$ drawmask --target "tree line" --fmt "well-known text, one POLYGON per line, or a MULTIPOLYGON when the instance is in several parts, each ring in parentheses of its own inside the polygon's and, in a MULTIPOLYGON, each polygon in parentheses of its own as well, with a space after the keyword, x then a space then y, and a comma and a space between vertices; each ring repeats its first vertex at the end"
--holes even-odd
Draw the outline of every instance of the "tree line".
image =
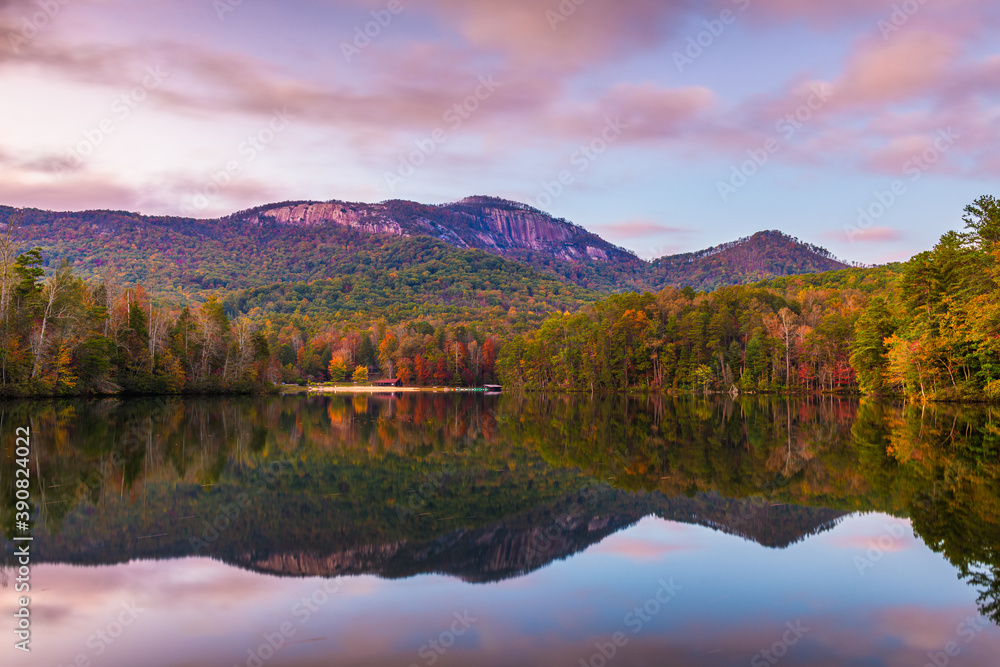
POLYGON ((247 318, 230 319, 215 296, 202 304, 173 310, 156 305, 142 286, 125 286, 111 270, 99 281, 84 282, 65 262, 45 282, 41 248, 33 248, 18 255, 9 226, 0 242, 0 396, 255 391, 273 379, 268 342, 247 318))
POLYGON ((1000 201, 991 196, 983 196, 965 209, 965 232, 948 232, 933 249, 919 254, 906 263, 901 276, 893 289, 871 301, 858 321, 851 362, 857 370, 861 389, 869 393, 900 392, 926 400, 1000 400, 1000 201))
POLYGON ((535 332, 508 342, 498 362, 501 377, 508 386, 545 390, 622 391, 626 390, 847 391, 856 387, 856 376, 849 362, 852 331, 864 293, 858 289, 801 289, 793 300, 773 289, 740 286, 723 288, 707 294, 688 289, 668 288, 656 294, 629 294, 613 296, 580 313, 552 316, 535 332))
MULTIPOLYGON (((42 249, 33 248, 19 254, 9 225, 0 239, 0 396, 257 392, 281 382, 367 382, 372 377, 398 377, 405 385, 472 386, 496 381, 494 367, 501 340, 496 335, 481 332, 476 323, 412 320, 389 325, 384 316, 356 314, 349 320, 338 320, 328 312, 312 318, 298 308, 290 315, 253 310, 250 315, 236 313, 226 301, 213 294, 202 303, 181 306, 155 301, 142 285, 130 285, 108 264, 98 280, 82 280, 65 261, 48 280, 44 276, 42 249)), ((512 308, 491 318, 505 328, 524 319, 512 308)))
POLYGON ((85 281, 65 262, 46 280, 41 248, 19 252, 9 223, 0 241, 0 395, 155 393, 257 391, 278 383, 367 381, 376 377, 397 378, 408 385, 473 386, 495 382, 525 390, 611 392, 627 391, 852 392, 903 394, 925 400, 999 400, 1000 389, 1000 202, 986 195, 966 208, 965 231, 945 234, 934 248, 900 265, 793 276, 706 292, 669 287, 657 293, 624 293, 594 302, 550 279, 534 281, 530 272, 507 271, 512 263, 493 257, 471 257, 454 265, 441 261, 439 245, 409 249, 420 257, 409 274, 392 271, 392 253, 379 254, 379 266, 342 278, 217 295, 183 305, 152 297, 141 284, 128 285, 110 264, 103 265, 99 277, 85 281), (452 296, 439 274, 462 276, 455 304, 447 305, 452 296), (408 283, 425 296, 408 305, 389 293, 409 294, 408 283))
POLYGON ((478 386, 496 381, 495 365, 500 344, 500 337, 480 331, 475 325, 457 324, 452 326, 420 320, 388 325, 383 318, 366 326, 353 323, 322 323, 314 327, 307 317, 293 317, 280 329, 271 323, 276 350, 276 359, 283 381, 288 383, 315 382, 365 382, 376 377, 397 379, 408 386, 478 386))
POLYGON ((552 315, 537 330, 510 340, 498 359, 498 374, 506 384, 531 390, 585 391, 672 390, 863 392, 874 394, 903 394, 923 400, 1000 400, 1000 201, 985 195, 965 209, 965 232, 947 232, 932 251, 921 253, 901 266, 850 269, 815 275, 782 278, 751 286, 725 287, 706 294, 672 287, 656 293, 614 295, 578 312, 552 315))

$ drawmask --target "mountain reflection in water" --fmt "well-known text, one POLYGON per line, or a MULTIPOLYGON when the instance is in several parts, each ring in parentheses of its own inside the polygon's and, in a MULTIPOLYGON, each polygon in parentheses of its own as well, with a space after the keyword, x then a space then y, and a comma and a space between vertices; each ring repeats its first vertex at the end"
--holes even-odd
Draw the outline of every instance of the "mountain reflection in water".
MULTIPOLYGON (((998 619, 1000 416, 992 407, 908 407, 835 398, 806 400, 742 399, 539 397, 404 394, 397 396, 295 396, 229 399, 158 399, 4 404, 6 423, 30 422, 36 434, 43 506, 37 527, 36 558, 49 562, 93 565, 200 555, 268 574, 295 576, 376 574, 387 579, 442 572, 474 583, 514 578, 579 552, 647 516, 710 527, 779 550, 828 529, 850 512, 880 512, 911 519, 915 531, 933 550, 941 552, 980 593, 982 613, 998 619)), ((4 479, 12 479, 12 450, 3 458, 4 479)), ((9 503, 2 511, 8 539, 13 519, 9 503)))

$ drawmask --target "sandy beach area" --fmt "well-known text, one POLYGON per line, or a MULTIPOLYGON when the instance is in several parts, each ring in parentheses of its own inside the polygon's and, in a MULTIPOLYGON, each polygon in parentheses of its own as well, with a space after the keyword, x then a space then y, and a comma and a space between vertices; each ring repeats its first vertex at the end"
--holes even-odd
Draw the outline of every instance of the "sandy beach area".
POLYGON ((316 386, 307 388, 309 393, 418 393, 441 392, 482 392, 482 389, 462 389, 443 387, 387 387, 365 386, 349 386, 327 387, 316 386))

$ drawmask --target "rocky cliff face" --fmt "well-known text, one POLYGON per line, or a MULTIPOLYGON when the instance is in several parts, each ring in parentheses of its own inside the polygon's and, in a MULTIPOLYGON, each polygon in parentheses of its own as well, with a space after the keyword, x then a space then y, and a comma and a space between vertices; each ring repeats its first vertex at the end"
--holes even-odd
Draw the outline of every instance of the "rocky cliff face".
POLYGON ((292 552, 279 552, 260 557, 248 552, 236 558, 238 562, 253 570, 287 576, 336 576, 350 574, 359 574, 375 571, 385 562, 392 559, 406 544, 398 541, 382 544, 368 544, 355 548, 321 555, 312 553, 292 552))
MULTIPOLYGON (((755 499, 728 499, 713 493, 667 498, 657 493, 637 496, 623 491, 609 490, 591 501, 580 494, 569 494, 548 505, 484 525, 461 527, 432 539, 344 537, 338 533, 352 522, 350 515, 324 517, 326 528, 313 530, 317 541, 307 544, 277 542, 259 535, 251 523, 217 533, 217 539, 193 549, 208 523, 171 524, 169 516, 188 516, 196 511, 188 504, 193 496, 172 496, 150 514, 152 524, 127 530, 138 519, 128 501, 106 507, 103 514, 97 514, 81 503, 58 534, 40 528, 35 545, 37 562, 95 565, 119 563, 141 558, 153 559, 209 556, 243 568, 275 576, 326 577, 372 574, 391 579, 430 573, 446 574, 471 582, 491 582, 517 577, 581 552, 648 516, 711 528, 772 548, 783 548, 834 527, 846 513, 827 509, 785 505, 777 506, 755 499), (149 533, 159 534, 157 541, 140 537, 149 533)), ((274 517, 261 514, 262 525, 280 525, 280 505, 274 517)), ((0 547, 8 546, 0 536, 0 547)))
POLYGON ((485 249, 493 249, 501 253, 508 250, 517 249, 548 253, 560 259, 575 261, 593 260, 607 262, 612 254, 625 254, 615 247, 608 248, 606 242, 578 227, 552 218, 542 213, 526 210, 510 210, 486 206, 473 213, 466 213, 472 224, 479 223, 486 228, 477 234, 485 249))
POLYGON ((642 518, 641 512, 618 515, 589 516, 577 513, 560 516, 550 525, 515 526, 503 523, 475 530, 459 530, 429 542, 419 543, 396 542, 368 545, 328 553, 284 552, 260 556, 248 552, 235 559, 237 564, 251 570, 282 576, 337 576, 371 574, 392 578, 435 572, 449 574, 470 582, 498 581, 522 575, 544 566, 553 561, 566 558, 583 550, 642 518))
POLYGON ((458 247, 479 249, 503 256, 524 252, 536 253, 571 262, 592 262, 635 261, 634 256, 578 226, 527 206, 495 198, 473 197, 451 204, 439 206, 429 206, 407 201, 391 201, 378 204, 366 204, 334 201, 322 203, 308 202, 281 204, 252 211, 248 219, 257 224, 312 227, 331 225, 347 227, 366 232, 402 236, 428 235, 458 247))
POLYGON ((714 494, 699 494, 694 498, 683 497, 670 499, 655 496, 640 502, 625 500, 627 507, 609 513, 575 510, 542 516, 530 515, 472 530, 460 529, 427 542, 400 541, 362 545, 328 552, 314 553, 297 551, 262 554, 249 552, 234 559, 240 567, 279 576, 336 576, 374 574, 391 579, 429 573, 445 573, 472 583, 498 581, 520 576, 583 551, 650 515, 673 521, 703 526, 772 548, 783 549, 809 537, 832 529, 846 514, 840 511, 784 505, 775 507, 754 499, 727 499, 714 494))
POLYGON ((371 233, 377 233, 401 236, 406 235, 399 223, 364 206, 341 203, 321 203, 317 204, 301 204, 293 206, 284 206, 266 210, 259 214, 257 221, 270 220, 280 225, 312 227, 327 225, 334 225, 348 227, 371 233))

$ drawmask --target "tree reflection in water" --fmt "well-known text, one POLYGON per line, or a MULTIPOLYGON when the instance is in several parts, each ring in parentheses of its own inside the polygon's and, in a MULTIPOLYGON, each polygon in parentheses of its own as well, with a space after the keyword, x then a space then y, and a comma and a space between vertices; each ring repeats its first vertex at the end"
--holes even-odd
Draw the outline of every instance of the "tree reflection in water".
POLYGON ((31 424, 36 440, 37 551, 42 559, 81 563, 114 563, 139 557, 170 558, 204 553, 244 567, 280 574, 371 572, 394 577, 439 570, 477 582, 517 576, 579 551, 647 515, 702 524, 779 549, 832 527, 846 513, 874 511, 910 518, 916 533, 957 568, 960 576, 979 591, 981 612, 1000 623, 1000 412, 995 407, 939 405, 926 407, 840 398, 768 398, 623 397, 403 394, 396 396, 289 396, 213 399, 150 399, 3 403, 0 408, 3 430, 2 484, 7 498, 0 513, 7 540, 13 536, 13 437, 6 437, 12 424, 31 424), (225 529, 211 525, 225 515, 225 529))

